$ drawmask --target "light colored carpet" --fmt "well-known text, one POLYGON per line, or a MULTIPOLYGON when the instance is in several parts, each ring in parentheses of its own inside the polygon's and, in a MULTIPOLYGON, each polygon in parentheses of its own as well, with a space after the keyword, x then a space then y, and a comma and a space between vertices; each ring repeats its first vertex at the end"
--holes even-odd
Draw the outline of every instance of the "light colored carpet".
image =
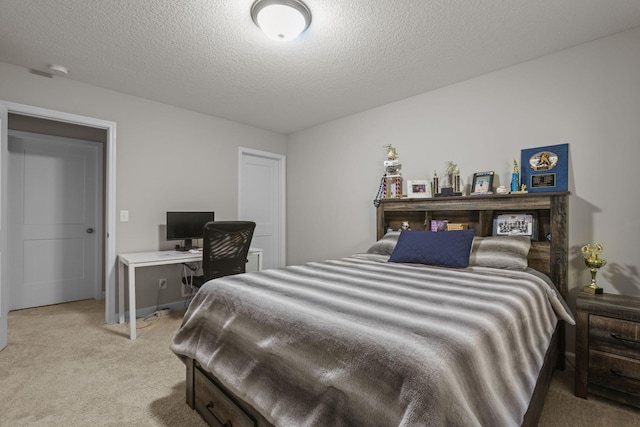
MULTIPOLYGON (((175 330, 180 326, 182 312, 139 323, 138 340, 128 340, 128 325, 105 325, 104 320, 104 301, 89 300, 12 312, 9 315, 9 346, 0 353, 0 426, 118 426, 122 425, 145 426, 204 426, 202 419, 185 404, 185 367, 169 349, 169 343, 175 330)), ((569 368, 565 372, 556 371, 546 402, 540 426, 640 426, 640 411, 593 397, 586 400, 573 397, 573 370, 569 368)))
POLYGON ((575 397, 574 390, 575 371, 571 365, 567 363, 567 368, 563 371, 556 370, 548 393, 545 400, 545 404, 539 425, 541 427, 571 427, 575 426, 608 427, 640 427, 640 409, 610 401, 590 394, 587 400, 575 397))
POLYGON ((185 404, 185 369, 183 364, 169 349, 170 340, 180 324, 181 314, 155 318, 149 322, 139 321, 138 340, 130 341, 128 337, 128 324, 108 325, 104 323, 104 301, 88 300, 12 312, 8 316, 8 345, 0 354, 0 426, 206 426, 199 416, 185 404))

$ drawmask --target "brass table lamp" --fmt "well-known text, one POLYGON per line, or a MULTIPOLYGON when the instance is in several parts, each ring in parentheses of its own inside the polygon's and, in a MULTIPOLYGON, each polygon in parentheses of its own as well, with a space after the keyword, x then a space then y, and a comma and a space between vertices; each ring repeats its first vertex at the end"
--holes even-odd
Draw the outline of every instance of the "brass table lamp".
POLYGON ((591 275, 591 281, 590 285, 583 288, 584 292, 594 295, 603 293, 603 288, 599 287, 596 282, 596 275, 599 269, 605 265, 606 265, 607 261, 599 256, 602 254, 603 246, 600 242, 595 244, 588 244, 582 247, 581 250, 584 255, 584 261, 586 266, 590 269, 591 275))

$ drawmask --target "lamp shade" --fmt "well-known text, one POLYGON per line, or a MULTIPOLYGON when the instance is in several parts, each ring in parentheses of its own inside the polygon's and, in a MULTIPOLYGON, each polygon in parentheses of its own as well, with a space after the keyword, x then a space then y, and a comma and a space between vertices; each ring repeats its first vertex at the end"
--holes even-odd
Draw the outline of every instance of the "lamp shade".
POLYGON ((279 41, 286 41, 293 40, 309 26, 311 19, 311 15, 308 9, 304 4, 297 0, 258 0, 253 5, 251 9, 251 15, 253 20, 262 30, 268 36, 273 39, 279 41))

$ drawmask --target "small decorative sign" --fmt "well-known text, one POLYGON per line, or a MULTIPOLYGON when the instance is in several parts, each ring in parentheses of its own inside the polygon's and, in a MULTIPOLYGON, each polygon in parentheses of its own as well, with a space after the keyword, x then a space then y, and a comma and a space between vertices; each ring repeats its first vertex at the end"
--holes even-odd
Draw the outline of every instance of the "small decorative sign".
POLYGON ((522 179, 521 184, 526 185, 528 192, 559 192, 568 190, 568 144, 562 144, 521 150, 521 166, 520 170, 522 179))

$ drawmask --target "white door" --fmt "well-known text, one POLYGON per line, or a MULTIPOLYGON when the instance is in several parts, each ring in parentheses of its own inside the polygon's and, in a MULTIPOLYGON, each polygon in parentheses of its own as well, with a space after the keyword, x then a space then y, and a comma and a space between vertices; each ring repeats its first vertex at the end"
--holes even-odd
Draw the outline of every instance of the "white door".
POLYGON ((102 220, 102 151, 99 143, 26 132, 9 131, 8 244, 11 249, 8 253, 10 290, 10 309, 19 309, 91 298, 95 297, 100 283, 102 220))
POLYGON ((8 137, 7 132, 8 110, 4 105, 0 105, 0 351, 7 346, 7 317, 9 309, 7 263, 7 214, 6 210, 8 171, 7 165, 8 163, 7 153, 8 137))
POLYGON ((240 148, 239 207, 239 218, 256 222, 256 226, 252 242, 252 247, 263 249, 263 269, 282 267, 285 265, 285 207, 285 158, 281 155, 240 148))

